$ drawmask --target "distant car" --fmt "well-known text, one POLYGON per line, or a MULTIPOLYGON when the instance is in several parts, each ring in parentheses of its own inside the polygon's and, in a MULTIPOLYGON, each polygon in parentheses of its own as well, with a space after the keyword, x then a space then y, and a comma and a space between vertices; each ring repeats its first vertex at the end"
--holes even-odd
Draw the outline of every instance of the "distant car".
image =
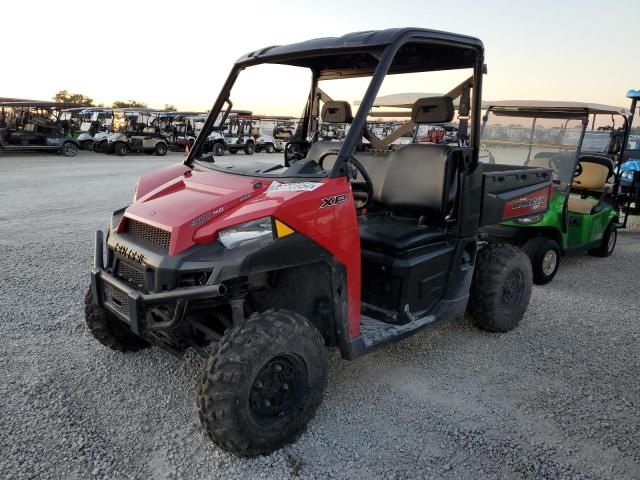
POLYGON ((80 147, 76 139, 70 136, 65 135, 62 129, 56 122, 43 118, 34 118, 21 129, 17 130, 5 128, 0 129, 0 150, 7 151, 50 151, 59 152, 68 157, 72 157, 76 155, 80 147))

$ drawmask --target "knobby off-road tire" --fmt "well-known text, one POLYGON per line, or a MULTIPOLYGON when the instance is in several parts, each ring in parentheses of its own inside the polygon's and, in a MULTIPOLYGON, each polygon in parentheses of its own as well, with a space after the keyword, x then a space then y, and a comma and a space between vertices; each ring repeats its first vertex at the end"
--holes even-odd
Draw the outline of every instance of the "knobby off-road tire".
POLYGON ((113 350, 124 352, 135 352, 150 347, 150 344, 141 338, 134 334, 111 313, 93 302, 90 288, 85 297, 85 317, 87 325, 92 335, 102 344, 113 350))
POLYGON ((531 263, 534 283, 541 285, 549 283, 555 276, 558 270, 560 263, 560 249, 556 241, 543 237, 530 238, 522 247, 522 251, 529 257, 531 263))
POLYGON ((588 253, 593 256, 600 257, 609 257, 613 252, 615 248, 617 241, 617 229, 616 224, 610 223, 603 235, 602 241, 600 245, 596 248, 588 250, 588 253))
POLYGON ((532 271, 530 261, 522 251, 513 245, 501 243, 490 243, 478 252, 467 310, 474 324, 481 329, 492 332, 506 332, 516 327, 522 318, 528 306, 532 289, 532 271))
POLYGON ((211 354, 203 373, 198 400, 201 422, 213 442, 222 448, 240 456, 252 456, 269 453, 295 440, 313 417, 322 400, 327 381, 328 359, 322 336, 310 322, 299 314, 285 310, 269 310, 262 313, 254 313, 243 325, 229 329, 211 354))

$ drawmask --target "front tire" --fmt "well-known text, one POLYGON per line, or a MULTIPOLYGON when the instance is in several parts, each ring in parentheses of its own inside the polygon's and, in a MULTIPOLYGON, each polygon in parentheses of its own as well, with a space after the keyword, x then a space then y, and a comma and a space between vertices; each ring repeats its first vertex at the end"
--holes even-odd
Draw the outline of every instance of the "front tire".
POLYGON ((494 332, 505 332, 514 329, 523 317, 529 303, 532 288, 533 278, 531 264, 526 255, 519 249, 510 244, 498 243, 490 243, 478 252, 476 262, 467 310, 476 326, 483 330, 494 332))
POLYGON ((255 144, 250 142, 245 145, 244 150, 245 155, 253 155, 255 148, 255 144))
POLYGON ((155 145, 154 151, 155 155, 160 156, 165 156, 167 153, 168 148, 166 143, 161 142, 155 145))
POLYGON ((221 143, 215 143, 213 147, 214 156, 223 156, 225 152, 225 146, 221 143))
POLYGON ((266 153, 267 153, 271 154, 275 152, 275 146, 272 144, 268 144, 265 149, 266 153))
POLYGON ((540 285, 548 284, 555 276, 558 270, 560 262, 560 249, 557 243, 551 239, 543 237, 536 237, 529 240, 522 246, 522 250, 529 258, 531 263, 534 283, 540 285))
POLYGON ((610 223, 603 235, 602 241, 600 246, 594 249, 588 250, 588 253, 593 256, 600 257, 609 257, 613 252, 615 248, 617 241, 617 228, 614 223, 610 223))
POLYGON ((150 344, 133 333, 109 311, 92 302, 94 301, 90 288, 85 296, 85 318, 87 326, 92 335, 103 345, 113 350, 124 352, 135 352, 150 347, 150 344))
POLYGON ((216 351, 210 355, 205 369, 198 399, 201 423, 214 443, 238 456, 252 456, 269 453, 295 440, 313 417, 322 400, 327 381, 328 359, 323 339, 319 332, 307 319, 296 313, 285 310, 269 310, 263 313, 255 313, 242 325, 229 329, 219 343, 216 351))
POLYGON ((119 156, 126 156, 129 152, 129 148, 126 143, 121 142, 119 142, 115 144, 114 148, 114 152, 119 156))

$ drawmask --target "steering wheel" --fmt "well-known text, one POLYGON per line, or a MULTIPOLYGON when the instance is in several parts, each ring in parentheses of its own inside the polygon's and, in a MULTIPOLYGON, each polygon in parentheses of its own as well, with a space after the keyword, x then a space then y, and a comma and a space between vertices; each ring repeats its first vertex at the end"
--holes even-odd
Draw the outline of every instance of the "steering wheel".
MULTIPOLYGON (((373 183, 368 173, 362 164, 352 155, 351 155, 348 160, 355 168, 357 172, 361 175, 365 182, 355 182, 351 180, 356 178, 356 175, 348 175, 353 192, 360 192, 366 194, 366 198, 360 206, 355 209, 362 211, 369 207, 373 199, 373 183)), ((330 155, 337 155, 340 151, 336 149, 331 149, 322 153, 317 162, 320 167, 324 169, 323 164, 326 157, 330 155)))

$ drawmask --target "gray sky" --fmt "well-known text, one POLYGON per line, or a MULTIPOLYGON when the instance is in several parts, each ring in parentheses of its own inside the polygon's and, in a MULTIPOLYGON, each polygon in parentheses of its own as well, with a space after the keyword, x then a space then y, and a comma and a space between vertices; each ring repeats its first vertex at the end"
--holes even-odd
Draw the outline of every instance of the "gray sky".
MULTIPOLYGON (((46 1, 2 3, 3 62, 0 96, 48 99, 60 89, 83 93, 109 105, 113 100, 137 99, 157 108, 169 103, 184 109, 209 109, 231 66, 242 54, 268 45, 288 43, 321 36, 334 36, 353 31, 408 26, 425 27, 478 36, 485 44, 489 75, 485 81, 484 97, 492 99, 524 98, 590 101, 626 106, 625 91, 640 87, 640 65, 637 55, 640 2, 636 0, 582 1, 575 0, 505 1, 358 1, 256 1, 230 2, 204 1, 46 1)), ((298 81, 298 77, 276 73, 262 88, 298 81)), ((273 102, 265 101, 254 106, 254 111, 273 109, 273 102)), ((355 90, 344 94, 356 98, 360 94, 355 90)))

